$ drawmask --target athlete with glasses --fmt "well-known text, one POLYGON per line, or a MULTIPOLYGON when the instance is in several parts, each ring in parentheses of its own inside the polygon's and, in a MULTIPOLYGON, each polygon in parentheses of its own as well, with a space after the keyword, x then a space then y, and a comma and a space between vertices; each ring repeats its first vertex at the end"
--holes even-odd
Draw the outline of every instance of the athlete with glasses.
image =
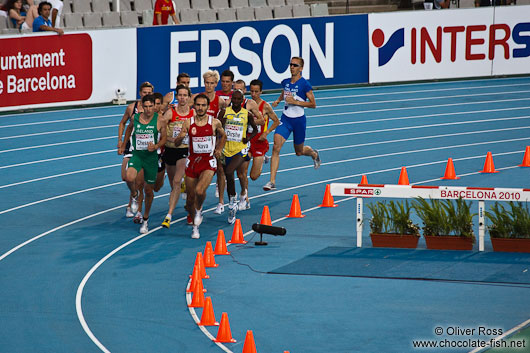
POLYGON ((316 103, 311 84, 306 79, 301 76, 304 64, 304 60, 300 57, 292 57, 290 63, 291 78, 286 79, 281 82, 283 89, 278 99, 271 104, 274 108, 283 100, 285 100, 284 110, 281 117, 281 124, 275 129, 273 152, 272 150, 270 181, 263 186, 263 190, 268 191, 276 189, 276 176, 279 166, 280 152, 283 145, 292 132, 295 152, 297 156, 312 156, 315 170, 319 168, 321 163, 319 152, 304 144, 306 131, 306 117, 304 112, 304 108, 316 108, 316 103))

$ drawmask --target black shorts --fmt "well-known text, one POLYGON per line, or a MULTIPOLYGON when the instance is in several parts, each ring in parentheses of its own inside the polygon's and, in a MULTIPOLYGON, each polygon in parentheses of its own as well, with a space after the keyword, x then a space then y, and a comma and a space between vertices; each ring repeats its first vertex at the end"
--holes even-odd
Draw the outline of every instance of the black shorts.
POLYGON ((164 152, 162 156, 163 161, 168 165, 174 166, 178 160, 188 157, 189 152, 188 148, 171 148, 166 146, 164 152))

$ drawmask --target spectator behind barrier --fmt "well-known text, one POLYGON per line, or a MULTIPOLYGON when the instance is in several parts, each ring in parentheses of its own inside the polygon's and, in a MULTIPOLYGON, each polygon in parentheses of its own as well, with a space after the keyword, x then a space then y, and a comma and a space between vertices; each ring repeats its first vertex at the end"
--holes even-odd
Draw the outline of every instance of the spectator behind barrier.
POLYGON ((495 6, 511 5, 512 4, 512 0, 475 0, 475 7, 495 6))
POLYGON ((62 29, 53 27, 50 19, 50 15, 52 6, 49 2, 45 1, 39 3, 38 10, 39 15, 33 22, 33 32, 47 31, 51 31, 55 32, 60 35, 64 35, 64 31, 62 29))
POLYGON ((52 23, 52 27, 58 28, 61 27, 60 22, 60 18, 62 11, 63 7, 63 3, 62 0, 45 0, 47 1, 52 5, 51 16, 50 14, 50 19, 52 23))
POLYGON ((450 4, 451 0, 427 0, 424 2, 424 6, 425 10, 440 9, 446 9, 450 7, 450 4))
POLYGON ((22 0, 8 0, 5 6, 7 12, 9 17, 13 24, 14 28, 21 29, 31 29, 32 24, 34 20, 38 15, 37 11, 37 7, 34 5, 29 5, 27 13, 23 8, 23 4, 22 0))
POLYGON ((171 16, 175 24, 179 24, 176 14, 174 6, 172 0, 156 0, 154 8, 153 25, 167 25, 169 16, 171 16))

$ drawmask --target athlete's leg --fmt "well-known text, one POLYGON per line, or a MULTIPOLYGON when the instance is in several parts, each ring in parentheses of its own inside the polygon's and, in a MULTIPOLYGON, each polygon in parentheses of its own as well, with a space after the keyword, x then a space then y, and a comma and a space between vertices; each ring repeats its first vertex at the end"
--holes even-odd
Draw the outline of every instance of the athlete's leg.
POLYGON ((225 174, 224 172, 222 163, 218 160, 217 179, 217 184, 219 195, 219 202, 220 204, 224 204, 224 193, 226 182, 225 174))
POLYGON ((245 194, 246 196, 244 197, 248 198, 248 192, 247 194, 248 186, 248 174, 249 160, 243 160, 243 161, 240 166, 236 169, 237 175, 238 178, 240 183, 241 189, 241 199, 245 194))
POLYGON ((254 181, 258 179, 261 174, 263 165, 264 163, 264 156, 255 156, 257 157, 253 157, 252 167, 250 173, 250 178, 254 181))
POLYGON ((271 160, 270 173, 270 182, 273 184, 277 183, 276 182, 276 177, 279 166, 280 154, 282 147, 286 140, 283 136, 279 134, 275 134, 274 137, 274 142, 271 160))
POLYGON ((193 218, 195 215, 195 193, 197 182, 198 181, 196 178, 192 178, 186 175, 185 179, 187 194, 187 196, 185 208, 191 216, 193 218))
POLYGON ((300 144, 294 144, 294 146, 295 152, 297 156, 311 156, 314 160, 317 156, 317 152, 309 146, 305 145, 302 143, 300 144))
POLYGON ((211 170, 204 170, 200 175, 199 179, 195 187, 195 210, 201 210, 206 196, 206 191, 214 176, 215 172, 211 170))
MULTIPOLYGON (((167 166, 167 168, 171 167, 174 171, 173 172, 173 177, 169 180, 173 181, 171 183, 172 190, 171 191, 169 203, 169 209, 168 214, 172 214, 178 202, 181 192, 181 181, 185 171, 186 158, 182 158, 177 161, 175 166, 167 166)), ((169 168, 168 170, 168 176, 169 174, 169 168)))
POLYGON ((165 174, 166 169, 165 166, 162 170, 157 173, 156 181, 154 185, 154 191, 157 192, 162 188, 164 184, 165 174))
POLYGON ((244 161, 244 157, 239 153, 232 157, 232 158, 228 165, 224 166, 225 170, 226 181, 227 191, 229 198, 230 199, 236 195, 235 186, 235 182, 234 173, 240 166, 244 161))
POLYGON ((154 184, 151 184, 145 183, 144 189, 145 195, 145 207, 144 216, 143 214, 144 221, 148 219, 149 217, 150 210, 153 202, 154 196, 154 184))
POLYGON ((144 197, 144 191, 143 193, 145 183, 144 178, 144 171, 143 169, 139 171, 135 181, 136 185, 136 189, 138 190, 138 210, 137 215, 142 212, 142 208, 144 197))

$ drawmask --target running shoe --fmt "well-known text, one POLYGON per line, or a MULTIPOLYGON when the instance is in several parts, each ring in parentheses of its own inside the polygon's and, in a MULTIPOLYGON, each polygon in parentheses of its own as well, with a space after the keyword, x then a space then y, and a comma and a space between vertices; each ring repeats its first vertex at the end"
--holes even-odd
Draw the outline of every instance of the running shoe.
POLYGON ((236 219, 237 209, 238 211, 238 205, 236 200, 236 196, 230 198, 229 209, 228 223, 230 224, 234 224, 236 219))
POLYGON ((138 210, 138 192, 137 190, 136 195, 137 196, 131 197, 131 204, 130 209, 131 207, 131 212, 135 214, 138 210))
POLYGON ((170 228, 171 222, 171 218, 170 218, 166 216, 164 220, 161 225, 162 225, 162 227, 166 228, 170 228))
POLYGON ((268 155, 264 155, 264 163, 267 164, 269 163, 270 157, 268 155))
POLYGON ((224 205, 222 203, 218 203, 218 204, 214 212, 216 214, 222 214, 224 211, 224 205))
POLYGON ((137 212, 133 219, 133 222, 137 224, 141 224, 143 221, 143 217, 141 213, 142 212, 137 212))
POLYGON ((246 200, 246 197, 241 197, 237 206, 239 211, 243 211, 250 208, 250 202, 246 200))
POLYGON ((189 225, 193 225, 193 220, 190 214, 188 214, 187 217, 187 224, 189 225))
POLYGON ((140 233, 143 234, 144 234, 148 233, 149 229, 148 231, 148 220, 143 220, 142 225, 140 229, 140 233))
POLYGON ((320 167, 321 163, 320 155, 317 149, 313 150, 317 153, 317 157, 313 160, 314 164, 314 169, 318 169, 320 167))
POLYGON ((265 191, 269 191, 274 190, 276 189, 275 184, 269 181, 270 182, 268 182, 263 186, 263 190, 265 191))
POLYGON ((126 210, 126 216, 127 218, 131 218, 134 217, 134 213, 132 212, 131 207, 127 207, 126 210))
POLYGON ((195 226, 194 224, 191 236, 192 239, 198 239, 200 238, 200 234, 199 231, 198 226, 195 226))
POLYGON ((193 224, 198 227, 202 222, 203 220, 202 211, 202 207, 200 210, 196 210, 196 214, 195 215, 193 224))

